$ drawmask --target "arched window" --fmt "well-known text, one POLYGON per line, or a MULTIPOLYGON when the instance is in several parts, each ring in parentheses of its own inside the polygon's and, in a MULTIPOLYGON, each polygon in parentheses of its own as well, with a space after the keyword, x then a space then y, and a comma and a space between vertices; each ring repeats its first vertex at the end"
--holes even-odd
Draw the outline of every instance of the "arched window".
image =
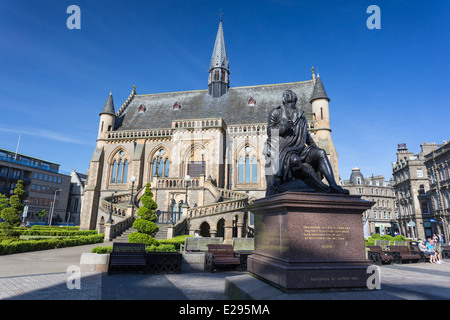
POLYGON ((249 156, 246 156, 245 161, 245 183, 250 183, 251 179, 251 175, 250 162, 249 156))
POLYGON ((252 183, 257 183, 258 181, 258 170, 257 159, 255 155, 252 160, 252 183))
POLYGON ((116 183, 117 166, 117 161, 114 161, 112 168, 111 183, 116 183))
POLYGON ((111 160, 110 171, 111 180, 110 181, 111 184, 120 184, 127 183, 128 172, 129 166, 129 162, 125 155, 125 151, 121 150, 117 152, 116 153, 111 160))
POLYGON ((167 158, 164 165, 164 177, 169 177, 170 167, 170 162, 168 158, 167 158))
POLYGON ((125 160, 124 166, 123 175, 122 183, 126 183, 127 182, 128 168, 128 160, 125 160))
POLYGON ((117 182, 118 183, 122 183, 123 167, 122 160, 120 160, 118 165, 117 182))
POLYGON ((152 167, 152 176, 156 175, 157 164, 157 160, 155 159, 154 159, 152 167))
POLYGON ((258 170, 258 159, 256 155, 255 149, 247 145, 246 147, 241 149, 238 155, 239 157, 237 163, 237 183, 242 184, 258 184, 259 180, 258 170))
POLYGON ((164 167, 163 159, 161 158, 159 162, 158 169, 158 175, 161 177, 163 177, 163 173, 164 167))
POLYGON ((244 181, 244 161, 242 157, 239 158, 238 167, 238 181, 239 183, 243 183, 244 181))

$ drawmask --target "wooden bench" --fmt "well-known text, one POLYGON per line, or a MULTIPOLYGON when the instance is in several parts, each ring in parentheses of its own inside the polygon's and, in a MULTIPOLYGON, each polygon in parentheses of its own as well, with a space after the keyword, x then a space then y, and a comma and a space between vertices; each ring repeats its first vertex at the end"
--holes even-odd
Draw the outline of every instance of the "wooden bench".
POLYGON ((387 251, 389 246, 390 246, 390 241, 388 240, 375 240, 375 244, 373 245, 378 246, 379 246, 383 249, 381 250, 387 251))
POLYGON ((381 246, 368 246, 369 249, 368 254, 368 258, 370 262, 375 264, 377 265, 381 265, 385 263, 393 264, 395 259, 393 254, 389 251, 386 251, 381 248, 381 246))
POLYGON ((108 266, 108 275, 112 272, 113 267, 118 266, 118 267, 137 266, 142 266, 142 271, 146 272, 147 261, 146 257, 145 244, 141 243, 113 243, 113 248, 110 253, 109 265, 108 266))
POLYGON ((205 270, 212 272, 219 266, 234 266, 239 267, 240 263, 240 259, 234 256, 234 253, 232 245, 228 245, 220 244, 222 245, 212 244, 208 244, 208 251, 205 256, 205 270))
POLYGON ((411 252, 411 249, 407 246, 390 246, 389 248, 391 253, 393 253, 394 257, 396 263, 400 264, 404 262, 404 261, 413 262, 413 261, 418 262, 421 260, 421 255, 417 253, 413 252, 411 252))
POLYGON ((411 253, 418 254, 421 256, 420 262, 424 262, 429 261, 430 257, 430 255, 419 249, 419 247, 415 245, 411 245, 410 247, 411 249, 411 253))
POLYGON ((186 236, 184 245, 180 245, 180 251, 181 253, 192 252, 205 252, 208 250, 207 245, 210 244, 222 244, 223 242, 223 237, 187 237, 186 236))

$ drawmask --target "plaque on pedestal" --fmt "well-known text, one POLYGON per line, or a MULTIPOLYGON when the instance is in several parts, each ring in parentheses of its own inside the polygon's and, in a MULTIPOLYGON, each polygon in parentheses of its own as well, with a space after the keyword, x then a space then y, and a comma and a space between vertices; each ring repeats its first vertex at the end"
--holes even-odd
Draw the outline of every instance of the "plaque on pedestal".
POLYGON ((362 213, 375 203, 369 201, 361 200, 359 196, 325 193, 293 192, 289 191, 256 200, 250 208, 255 218, 255 251, 248 259, 248 270, 257 277, 286 291, 294 289, 355 288, 365 288, 368 277, 367 270, 370 264, 365 255, 362 213))

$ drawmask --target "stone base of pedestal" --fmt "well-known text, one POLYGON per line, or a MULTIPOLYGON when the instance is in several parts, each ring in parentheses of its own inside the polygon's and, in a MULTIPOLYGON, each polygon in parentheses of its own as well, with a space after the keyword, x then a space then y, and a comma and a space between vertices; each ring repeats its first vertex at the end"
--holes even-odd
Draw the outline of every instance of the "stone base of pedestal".
POLYGON ((248 259, 248 270, 257 277, 283 290, 337 288, 364 288, 367 284, 369 261, 366 259, 363 230, 362 213, 375 203, 362 200, 358 196, 297 192, 286 192, 280 194, 256 200, 250 208, 255 217, 255 252, 248 259))

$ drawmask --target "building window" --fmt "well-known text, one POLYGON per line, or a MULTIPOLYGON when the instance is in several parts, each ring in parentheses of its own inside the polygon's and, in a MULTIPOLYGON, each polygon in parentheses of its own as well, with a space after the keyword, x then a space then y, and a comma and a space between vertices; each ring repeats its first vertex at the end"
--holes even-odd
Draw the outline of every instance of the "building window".
POLYGON ((248 105, 249 107, 253 107, 256 106, 256 101, 252 98, 254 97, 250 97, 249 102, 248 100, 248 105))
POLYGON ((247 146, 241 150, 237 163, 237 182, 240 184, 258 184, 259 181, 258 176, 258 159, 255 150, 248 146, 247 146))
POLYGON ((122 184, 127 182, 127 180, 129 165, 128 159, 124 158, 124 154, 125 154, 123 150, 117 152, 113 158, 111 166, 111 172, 110 174, 111 178, 110 183, 113 184, 122 184))
POLYGON ((252 160, 252 183, 257 183, 258 181, 258 168, 257 159, 255 155, 252 160))
POLYGON ((243 177, 244 175, 244 162, 242 157, 240 157, 238 163, 238 183, 243 183, 244 181, 243 177))
POLYGON ((421 169, 417 169, 417 177, 419 178, 423 177, 423 170, 421 169))
POLYGON ((156 175, 156 174, 160 177, 169 177, 170 171, 170 161, 168 156, 165 151, 165 149, 160 149, 155 153, 155 157, 153 160, 151 167, 152 176, 156 175), (162 156, 165 155, 165 157, 162 156))
POLYGON ((170 162, 169 159, 166 159, 164 165, 164 177, 169 177, 170 162))
POLYGON ((181 105, 177 102, 175 102, 172 108, 172 110, 180 110, 181 109, 181 105))

